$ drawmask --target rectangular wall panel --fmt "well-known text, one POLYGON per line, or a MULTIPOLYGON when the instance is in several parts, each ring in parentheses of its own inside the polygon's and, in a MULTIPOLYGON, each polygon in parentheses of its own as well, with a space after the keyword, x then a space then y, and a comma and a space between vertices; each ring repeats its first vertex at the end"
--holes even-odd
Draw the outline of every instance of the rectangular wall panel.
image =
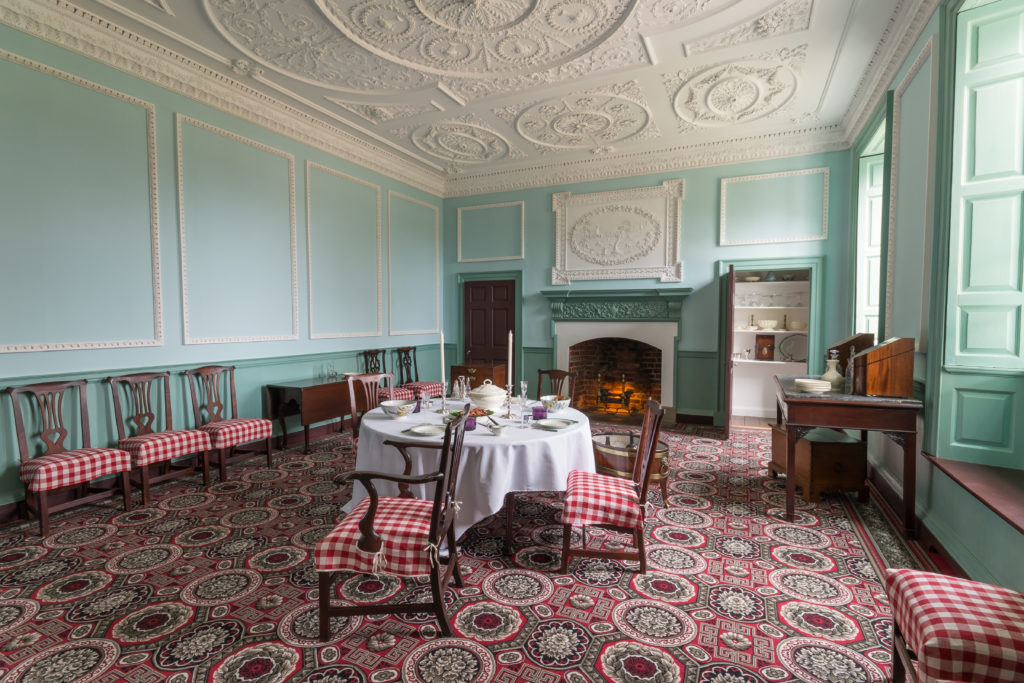
POLYGON ((439 211, 437 207, 393 192, 388 192, 388 279, 389 335, 438 332, 440 324, 440 254, 439 211))
POLYGON ((294 157, 278 150, 179 114, 177 118, 179 219, 182 265, 184 335, 186 344, 298 339, 298 301, 296 255, 294 157))
POLYGON ((796 242, 827 239, 828 213, 829 169, 825 168, 810 169, 722 179, 721 187, 720 245, 796 242))
POLYGON ((1019 14, 1010 14, 972 22, 969 34, 970 45, 967 52, 970 56, 969 71, 995 66, 1003 62, 1024 56, 1024 21, 1019 14))
POLYGON ((524 258, 524 203, 520 201, 470 207, 459 207, 458 212, 457 228, 458 250, 458 262, 475 262, 484 261, 515 260, 524 258))
POLYGON ((1014 394, 1007 392, 970 390, 963 389, 956 392, 955 413, 955 431, 953 444, 963 446, 981 446, 986 448, 1009 449, 1014 412, 1014 394))
POLYGON ((377 186, 317 164, 307 161, 307 252, 308 256, 310 337, 317 338, 380 336, 383 328, 380 190, 377 186))
POLYGON ((1020 292, 1022 287, 1021 220, 1021 193, 1015 193, 1008 196, 990 196, 983 199, 967 200, 965 210, 964 261, 965 262, 963 292, 973 292, 981 290, 1020 292))
POLYGON ((1016 357, 1020 352, 1020 334, 1021 312, 1019 307, 983 306, 961 306, 961 343, 960 354, 971 354, 993 357, 1016 357))
POLYGON ((1024 79, 1016 78, 977 87, 971 93, 971 111, 974 139, 969 149, 971 153, 968 182, 1021 174, 1024 161, 1024 116, 1024 79))
POLYGON ((14 352, 154 346, 163 344, 159 260, 159 240, 154 106, 147 102, 0 50, 0 93, 18 93, 17 97, 0 96, 0 207, 3 225, 0 235, 0 319, 0 352, 14 352))

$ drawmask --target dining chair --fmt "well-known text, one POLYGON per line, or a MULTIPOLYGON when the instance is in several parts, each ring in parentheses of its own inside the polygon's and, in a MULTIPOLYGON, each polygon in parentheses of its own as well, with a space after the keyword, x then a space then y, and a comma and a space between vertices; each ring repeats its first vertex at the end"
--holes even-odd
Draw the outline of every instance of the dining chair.
POLYGON ((351 375, 347 377, 350 405, 352 427, 354 436, 358 437, 361 415, 377 407, 381 400, 390 400, 394 399, 393 382, 393 375, 389 373, 370 373, 366 374, 351 375), (381 386, 381 381, 385 381, 385 387, 381 386))
POLYGON ((208 453, 212 446, 210 434, 197 429, 173 430, 170 388, 168 371, 154 373, 141 373, 107 378, 113 397, 115 420, 119 438, 119 447, 131 454, 133 471, 138 469, 144 505, 150 503, 150 484, 194 473, 196 466, 174 466, 171 461, 184 456, 195 456, 201 469, 204 486, 209 485, 208 453), (156 430, 160 398, 163 402, 163 431, 156 430), (158 466, 161 474, 151 475, 150 466, 158 466))
POLYGON ((25 488, 25 504, 29 515, 38 518, 41 537, 49 535, 49 514, 113 496, 117 488, 92 489, 90 494, 89 482, 109 475, 120 474, 124 509, 131 510, 130 482, 131 456, 124 450, 109 448, 92 448, 85 387, 88 381, 84 380, 44 383, 6 388, 13 406, 15 430, 21 459, 19 474, 25 488), (69 398, 65 407, 65 397, 77 392, 79 409, 81 448, 67 449, 64 443, 70 431, 65 424, 73 424, 71 413, 74 398, 69 398), (49 494, 77 488, 79 495, 70 500, 50 505, 49 494), (31 396, 29 408, 30 423, 27 430, 22 407, 22 394, 31 396), (29 436, 42 442, 42 449, 34 443, 35 449, 30 447, 29 436))
POLYGON ((412 391, 414 395, 426 395, 432 398, 440 397, 443 391, 443 384, 439 382, 420 382, 418 372, 418 366, 416 358, 416 347, 400 347, 395 349, 395 354, 397 359, 398 379, 399 388, 412 391))
POLYGON ((632 477, 628 479, 615 476, 573 470, 569 473, 562 517, 563 527, 563 548, 560 573, 567 573, 570 556, 609 558, 640 561, 640 573, 646 573, 646 557, 644 543, 644 513, 650 480, 651 467, 655 454, 665 410, 653 399, 647 400, 632 477), (587 545, 586 526, 597 526, 632 534, 635 548, 631 551, 588 549, 587 545), (573 526, 581 526, 581 545, 575 549, 570 546, 573 526))
POLYGON ((571 372, 555 369, 548 370, 538 370, 538 378, 536 388, 536 399, 539 401, 542 395, 564 395, 569 397, 571 406, 574 399, 575 385, 577 376, 575 372, 571 372), (546 393, 543 390, 543 379, 547 375, 550 388, 550 392, 546 393), (565 391, 562 390, 565 385, 565 391))
POLYGON ((369 349, 361 352, 360 355, 363 361, 363 372, 368 374, 379 373, 387 373, 386 362, 386 358, 387 354, 386 349, 369 349))
MULTIPOLYGON (((237 446, 261 440, 265 442, 267 467, 272 468, 272 453, 271 438, 273 427, 272 421, 261 418, 239 418, 235 387, 234 366, 209 365, 184 371, 189 383, 191 401, 196 428, 209 434, 212 447, 217 454, 220 481, 226 481, 226 466, 228 457, 233 455, 237 446)), ((252 453, 245 453, 247 458, 252 453)))
MULTIPOLYGON (((463 587, 453 525, 459 505, 455 494, 469 405, 460 418, 447 425, 441 446, 437 471, 411 476, 411 459, 404 449, 405 444, 389 441, 405 459, 404 473, 400 475, 368 471, 353 471, 334 477, 336 485, 359 480, 368 493, 314 548, 314 566, 318 573, 319 637, 322 642, 330 637, 330 616, 434 613, 438 621, 441 633, 450 638, 452 632, 445 608, 445 592, 453 578, 455 586, 463 587), (429 575, 432 601, 427 603, 332 605, 333 581, 338 572, 383 573, 406 577, 429 575), (379 496, 373 480, 385 480, 399 484, 400 495, 396 497, 379 496), (409 492, 408 485, 435 483, 432 500, 417 499, 409 492), (447 547, 447 558, 442 556, 442 543, 447 547)), ((425 444, 415 443, 415 448, 422 448, 425 444)))

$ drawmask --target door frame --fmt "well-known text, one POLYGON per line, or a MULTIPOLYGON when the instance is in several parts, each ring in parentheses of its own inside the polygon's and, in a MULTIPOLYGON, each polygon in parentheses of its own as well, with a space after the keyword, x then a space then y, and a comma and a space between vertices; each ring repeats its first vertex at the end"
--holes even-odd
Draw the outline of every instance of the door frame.
POLYGON ((729 304, 726 291, 729 269, 732 265, 736 271, 759 270, 783 270, 806 269, 810 271, 810 288, 808 338, 808 373, 813 375, 821 372, 821 356, 824 351, 824 336, 823 303, 825 256, 743 259, 724 259, 716 262, 716 273, 719 283, 718 395, 714 422, 717 426, 724 424, 725 414, 731 408, 725 404, 725 382, 732 350, 725 346, 732 331, 726 330, 726 308, 729 304))
POLYGON ((523 348, 523 321, 522 304, 523 300, 522 287, 523 275, 521 270, 517 271, 490 271, 470 273, 458 273, 456 277, 458 305, 458 329, 459 333, 457 348, 458 357, 464 361, 465 355, 464 326, 465 322, 464 300, 465 294, 465 283, 472 282, 510 280, 514 281, 514 299, 513 308, 514 312, 515 332, 513 343, 513 381, 522 378, 523 348))

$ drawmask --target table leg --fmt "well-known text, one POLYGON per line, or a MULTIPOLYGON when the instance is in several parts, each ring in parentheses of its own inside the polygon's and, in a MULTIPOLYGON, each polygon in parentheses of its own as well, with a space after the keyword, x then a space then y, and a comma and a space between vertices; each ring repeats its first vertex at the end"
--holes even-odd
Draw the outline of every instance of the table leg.
POLYGON ((786 494, 785 517, 786 521, 792 521, 794 517, 795 487, 795 449, 797 438, 796 427, 788 425, 787 430, 786 463, 786 494))
POLYGON ((285 416, 279 417, 279 422, 281 429, 281 440, 282 450, 286 450, 288 446, 288 434, 286 426, 285 416))
POLYGON ((310 429, 309 425, 303 425, 304 435, 304 454, 309 454, 312 452, 310 446, 310 429))
POLYGON ((904 534, 907 539, 917 539, 916 498, 916 432, 903 433, 904 438, 902 445, 904 453, 903 492, 903 502, 904 534))

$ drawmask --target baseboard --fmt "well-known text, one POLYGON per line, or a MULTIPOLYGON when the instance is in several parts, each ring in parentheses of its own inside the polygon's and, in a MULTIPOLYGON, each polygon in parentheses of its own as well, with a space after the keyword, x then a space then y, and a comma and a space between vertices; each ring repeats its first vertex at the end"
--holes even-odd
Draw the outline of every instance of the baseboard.
POLYGON ((684 423, 689 424, 712 425, 715 423, 712 415, 700 415, 677 412, 675 416, 675 423, 678 424, 684 423))

